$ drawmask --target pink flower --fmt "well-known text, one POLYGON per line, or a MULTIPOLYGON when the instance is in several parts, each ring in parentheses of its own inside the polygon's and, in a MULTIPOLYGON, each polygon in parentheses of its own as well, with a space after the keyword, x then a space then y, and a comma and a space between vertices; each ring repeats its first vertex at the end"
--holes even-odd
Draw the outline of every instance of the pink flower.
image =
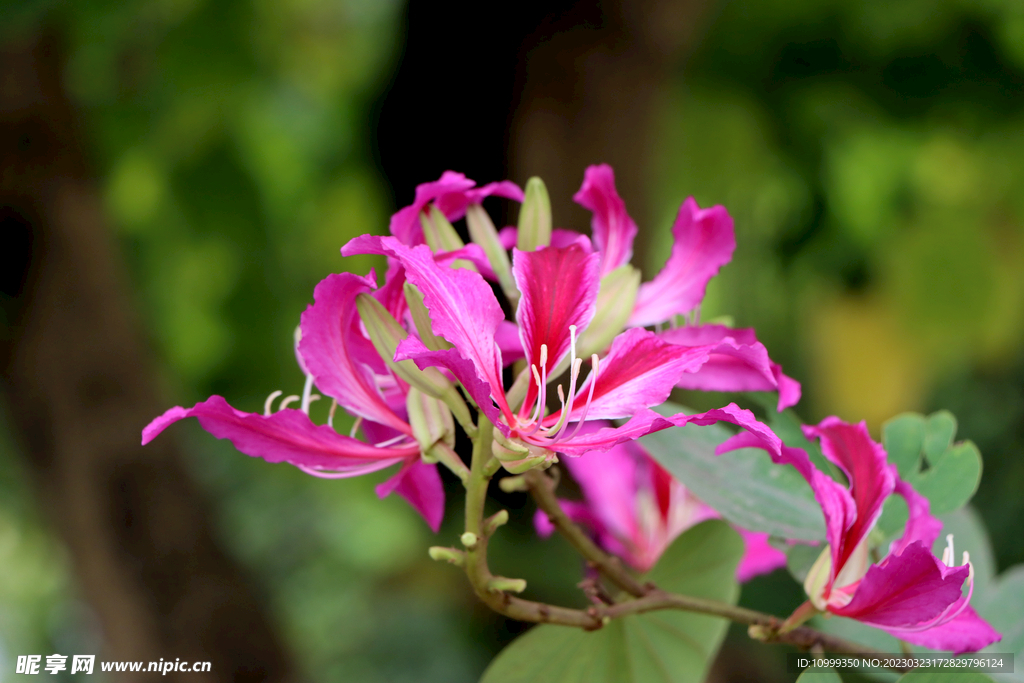
MULTIPOLYGON (((327 276, 314 290, 315 303, 302 314, 297 354, 307 379, 303 395, 286 398, 275 413, 272 402, 282 392, 274 392, 267 400, 263 414, 242 412, 233 408, 219 395, 188 408, 172 407, 143 430, 142 444, 147 444, 172 423, 187 417, 197 417, 201 426, 216 437, 229 439, 240 452, 272 462, 287 462, 315 476, 330 478, 356 476, 400 464, 399 472, 376 488, 381 498, 395 491, 408 500, 436 532, 444 512, 444 489, 435 465, 423 463, 421 453, 405 414, 405 396, 409 388, 390 373, 370 341, 363 334, 355 304, 357 295, 370 292, 391 310, 401 304, 395 295, 395 280, 377 290, 373 274, 363 277, 347 273, 327 276), (316 425, 309 419, 309 405, 316 397, 311 393, 313 385, 357 417, 368 442, 337 433, 330 424, 316 425), (300 409, 285 407, 294 400, 300 400, 300 409)), ((401 281, 397 281, 397 291, 401 293, 401 281)))
POLYGON ((425 243, 420 222, 420 214, 432 204, 450 221, 458 220, 464 216, 467 208, 470 204, 481 203, 484 198, 491 196, 498 196, 523 202, 523 191, 511 181, 494 182, 479 188, 463 174, 452 171, 445 171, 437 181, 421 184, 417 186, 414 200, 412 204, 399 210, 391 218, 389 229, 391 234, 407 245, 412 246, 425 243))
MULTIPOLYGON (((583 458, 568 459, 565 464, 582 489, 584 502, 560 501, 563 508, 573 520, 590 528, 604 549, 621 557, 642 573, 651 569, 668 546, 684 531, 702 521, 721 517, 716 511, 698 499, 651 457, 637 441, 614 446, 605 453, 593 453, 583 458)), ((785 565, 786 555, 768 544, 768 534, 736 528, 746 543, 746 551, 736 571, 737 579, 742 582, 785 565)), ((550 535, 554 529, 544 512, 538 510, 534 521, 542 536, 550 535)))
POLYGON ((767 431, 751 414, 732 405, 700 415, 662 417, 649 409, 664 402, 682 374, 699 370, 714 353, 730 353, 737 344, 728 339, 701 346, 674 345, 639 327, 615 337, 605 358, 591 357, 591 373, 580 383, 582 360, 575 357, 575 342, 594 316, 599 277, 599 255, 592 253, 584 236, 565 247, 545 247, 529 253, 514 250, 512 271, 521 296, 516 315, 520 344, 528 367, 522 403, 516 406, 511 403, 502 383, 502 351, 496 339, 505 316, 489 285, 474 271, 441 267, 427 246, 408 247, 393 237, 362 237, 343 247, 343 255, 369 252, 387 254, 403 267, 407 277, 422 293, 431 317, 433 333, 449 342, 454 348, 431 351, 413 336, 400 343, 395 360, 413 359, 420 367, 440 366, 457 378, 485 415, 499 428, 499 446, 521 454, 521 459, 506 453, 506 462, 552 457, 557 452, 575 456, 591 450, 603 450, 659 429, 689 422, 705 424, 721 419, 767 431), (562 373, 562 367, 570 371, 568 392, 558 387, 561 408, 545 416, 548 379, 562 373), (581 427, 585 420, 631 418, 624 426, 583 433, 581 427))
POLYGON ((828 546, 809 573, 805 586, 811 602, 817 609, 872 625, 908 642, 935 649, 963 652, 980 650, 1002 638, 968 605, 973 589, 973 569, 965 552, 961 566, 955 566, 952 535, 941 561, 930 551, 940 532, 942 523, 929 514, 929 502, 899 478, 883 447, 871 439, 863 422, 854 426, 831 416, 815 426, 803 428, 809 438, 819 438, 824 456, 842 470, 850 484, 846 487, 815 468, 804 451, 752 433, 740 434, 721 446, 719 452, 745 446, 765 448, 776 462, 792 464, 809 483, 824 513, 828 546), (886 556, 872 565, 869 555, 868 537, 880 515, 884 501, 894 493, 906 499, 910 514, 903 536, 892 543, 886 556), (968 587, 967 595, 961 595, 965 581, 968 587))

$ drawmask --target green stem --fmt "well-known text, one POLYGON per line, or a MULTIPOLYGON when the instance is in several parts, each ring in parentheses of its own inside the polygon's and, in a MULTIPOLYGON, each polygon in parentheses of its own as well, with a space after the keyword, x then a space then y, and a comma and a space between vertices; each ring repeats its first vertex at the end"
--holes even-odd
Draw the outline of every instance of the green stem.
POLYGON ((465 464, 455 451, 444 442, 439 441, 433 445, 428 453, 443 464, 459 478, 465 487, 470 475, 470 470, 465 464))

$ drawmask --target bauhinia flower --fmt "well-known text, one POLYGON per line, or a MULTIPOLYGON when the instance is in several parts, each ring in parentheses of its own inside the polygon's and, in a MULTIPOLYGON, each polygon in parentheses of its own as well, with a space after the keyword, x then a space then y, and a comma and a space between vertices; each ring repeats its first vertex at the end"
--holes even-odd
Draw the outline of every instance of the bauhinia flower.
POLYGON ((824 514, 828 545, 808 574, 805 586, 810 602, 816 610, 861 621, 916 645, 959 653, 980 650, 1002 638, 968 605, 973 591, 973 569, 967 552, 957 566, 952 536, 947 536, 947 547, 940 561, 930 551, 941 530, 941 522, 930 515, 928 500, 899 478, 883 447, 871 439, 863 422, 854 426, 831 416, 817 425, 803 428, 808 438, 820 439, 823 455, 840 469, 850 483, 846 487, 814 467, 804 450, 785 446, 763 434, 741 433, 720 447, 720 451, 749 445, 767 449, 776 462, 792 464, 809 483, 824 514), (887 554, 877 563, 870 560, 869 535, 878 520, 885 500, 894 493, 904 498, 910 511, 903 535, 891 544, 887 554))
MULTIPOLYGON (((639 442, 628 442, 614 447, 603 453, 591 453, 584 457, 567 459, 564 464, 580 486, 584 501, 558 501, 571 519, 590 529, 603 549, 620 556, 641 573, 650 570, 670 544, 684 531, 702 521, 721 517, 715 510, 698 499, 646 452, 639 442)), ((737 580, 744 582, 756 576, 786 565, 786 554, 768 544, 768 533, 750 531, 736 527, 746 543, 745 553, 736 571, 737 580)), ((534 523, 542 536, 550 535, 554 529, 546 514, 538 509, 534 523)), ((583 429, 595 429, 589 425, 583 429)))
POLYGON ((603 359, 591 353, 590 374, 581 382, 583 359, 576 356, 576 341, 594 317, 599 282, 600 254, 593 253, 585 236, 564 247, 543 247, 531 252, 514 250, 512 270, 521 297, 516 314, 521 346, 527 369, 507 393, 502 382, 502 351, 497 339, 505 316, 489 285, 477 272, 440 266, 427 246, 410 247, 393 237, 375 238, 363 236, 343 247, 342 254, 384 253, 402 266, 408 281, 420 291, 431 318, 432 334, 446 342, 444 347, 428 348, 421 339, 410 336, 398 346, 394 361, 414 360, 420 368, 438 366, 450 372, 497 428, 495 450, 511 471, 523 471, 561 453, 572 456, 607 448, 669 426, 690 423, 708 424, 719 419, 767 430, 749 414, 733 405, 703 414, 663 417, 649 409, 664 402, 683 373, 698 371, 714 353, 732 353, 737 345, 730 339, 702 346, 675 345, 642 328, 633 328, 615 337, 603 359), (562 374, 562 367, 569 371, 568 391, 557 385, 560 408, 547 415, 548 380, 562 374), (580 431, 586 420, 630 418, 626 425, 585 432, 580 431))
MULTIPOLYGON (((302 396, 285 397, 275 412, 273 405, 281 391, 269 395, 262 414, 234 410, 223 397, 213 396, 191 408, 173 407, 144 428, 142 443, 147 444, 172 423, 187 417, 196 417, 203 428, 218 438, 228 438, 240 452, 272 462, 287 462, 314 476, 333 478, 357 476, 399 464, 399 472, 376 488, 381 498, 394 491, 408 500, 436 532, 444 511, 444 491, 435 465, 424 462, 422 455, 433 447, 410 423, 410 404, 414 411, 433 400, 414 389, 393 373, 363 331, 357 308, 359 296, 374 295, 386 310, 400 308, 401 280, 394 280, 378 290, 372 273, 365 277, 344 273, 329 276, 314 289, 315 302, 302 314, 297 352, 300 366, 307 377, 302 396), (310 403, 320 396, 312 393, 313 386, 358 418, 350 436, 337 433, 331 424, 315 425, 309 418, 310 403), (367 441, 355 439, 356 428, 360 426, 367 441), (297 400, 299 408, 286 407, 297 400)), ((443 420, 452 420, 446 407, 434 406, 443 420)), ((435 435, 450 442, 453 432, 448 428, 435 435)), ((446 382, 435 373, 434 382, 446 382)))

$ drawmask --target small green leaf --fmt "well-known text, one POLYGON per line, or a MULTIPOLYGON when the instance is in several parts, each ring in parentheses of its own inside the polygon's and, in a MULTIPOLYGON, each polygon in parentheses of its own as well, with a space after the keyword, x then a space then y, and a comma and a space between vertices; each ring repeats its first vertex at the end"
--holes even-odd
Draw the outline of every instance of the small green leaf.
POLYGON ((930 500, 932 514, 941 514, 958 509, 968 502, 977 490, 982 472, 982 459, 977 447, 969 440, 948 448, 940 458, 936 458, 931 467, 927 470, 908 478, 916 490, 930 500))
MULTIPOLYGON (((654 458, 698 497, 720 513, 727 520, 752 531, 762 531, 787 539, 817 541, 826 539, 823 516, 808 484, 792 467, 775 465, 764 450, 751 448, 735 450, 717 457, 714 452, 716 447, 732 435, 729 431, 718 425, 701 426, 688 425, 660 431, 642 438, 641 442, 654 458)), ((683 407, 667 403, 657 410, 668 412, 682 412, 683 407)))
POLYGON ((787 569, 794 578, 801 584, 805 581, 808 573, 821 554, 823 549, 821 545, 816 546, 803 544, 794 544, 788 548, 786 552, 787 560, 787 569))
POLYGON ((842 683, 842 679, 834 669, 827 667, 809 667, 797 678, 796 683, 842 683))
MULTIPOLYGON (((701 683, 728 627, 724 619, 673 610, 668 610, 617 619, 600 630, 590 633, 569 627, 546 625, 536 626, 504 649, 484 673, 480 683, 701 683)), ((713 599, 734 604, 739 591, 733 575, 744 548, 742 540, 728 525, 718 520, 710 520, 688 530, 667 549, 658 564, 645 578, 670 591, 713 599)))
POLYGON ((886 422, 882 428, 883 445, 888 455, 888 460, 896 465, 901 477, 906 477, 917 472, 920 466, 921 454, 924 444, 926 428, 926 418, 918 413, 904 413, 886 422))
POLYGON ((929 416, 925 430, 923 446, 924 453, 929 463, 934 465, 943 455, 952 444, 957 430, 957 420, 949 411, 941 410, 929 416))

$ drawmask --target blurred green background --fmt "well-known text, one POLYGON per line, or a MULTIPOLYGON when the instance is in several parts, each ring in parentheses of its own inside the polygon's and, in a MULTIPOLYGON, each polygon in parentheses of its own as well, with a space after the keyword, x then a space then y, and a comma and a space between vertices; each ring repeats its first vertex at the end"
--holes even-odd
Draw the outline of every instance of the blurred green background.
MULTIPOLYGON (((672 217, 684 197, 725 205, 736 219, 737 255, 710 287, 704 318, 731 314, 737 325, 754 326, 770 351, 805 388, 800 414, 809 422, 830 414, 868 422, 876 436, 882 421, 901 411, 949 408, 960 418, 960 435, 980 445, 986 469, 976 504, 991 532, 1000 569, 1024 561, 1024 458, 1024 5, 1010 0, 911 0, 895 3, 824 0, 739 0, 708 7, 700 38, 660 91, 646 210, 657 233, 645 258, 648 279, 660 265, 672 217)), ((163 369, 160 379, 168 405, 189 404, 217 392, 243 410, 257 410, 271 390, 297 393, 303 381, 292 352, 292 333, 317 281, 332 271, 366 272, 373 260, 342 259, 337 249, 355 234, 386 231, 389 214, 412 198, 413 184, 391 187, 377 149, 376 120, 416 25, 398 0, 230 0, 89 1, 69 4, 9 3, 0 18, 6 40, 45 21, 58 24, 66 42, 65 87, 78 109, 88 154, 130 271, 136 301, 163 369)), ((434 536, 397 496, 379 502, 368 479, 325 481, 247 458, 190 424, 175 428, 216 511, 218 538, 255 578, 302 670, 316 681, 472 681, 515 629, 479 607, 458 572, 425 560, 434 536)), ((12 671, 11 656, 26 651, 99 651, 98 626, 78 597, 65 552, 32 499, 11 438, 0 432, 0 671, 12 671)), ((507 499, 525 521, 509 529, 491 564, 512 576, 525 575, 541 596, 567 601, 580 567, 560 542, 533 539, 525 500, 507 499), (559 573, 538 576, 542 555, 559 573)), ((435 98, 418 102, 423 109, 472 106, 455 66, 436 77, 435 98)), ((747 587, 744 602, 773 605, 785 576, 747 587)), ((454 542, 460 510, 451 502, 439 543, 454 542)), ((457 161, 431 157, 426 182, 457 161)), ((475 115, 504 123, 513 113, 484 110, 475 115)))

